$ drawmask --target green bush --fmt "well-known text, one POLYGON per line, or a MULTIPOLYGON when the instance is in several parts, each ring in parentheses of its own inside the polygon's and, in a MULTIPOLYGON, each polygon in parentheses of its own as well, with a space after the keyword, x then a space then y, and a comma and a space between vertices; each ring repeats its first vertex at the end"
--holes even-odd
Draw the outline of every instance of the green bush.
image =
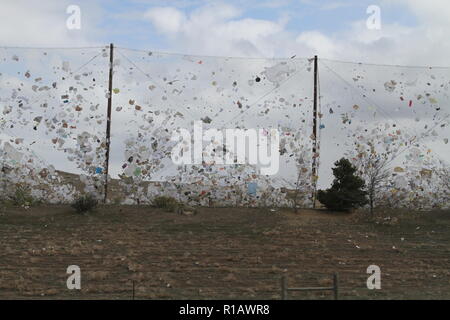
POLYGON ((25 207, 29 207, 34 205, 38 203, 38 201, 32 196, 29 188, 25 186, 21 185, 17 185, 15 190, 13 194, 9 196, 9 201, 10 201, 12 205, 16 206, 25 207))
POLYGON ((335 168, 332 169, 335 177, 331 188, 324 191, 319 189, 318 196, 318 200, 330 210, 341 211, 345 211, 365 205, 368 202, 366 198, 367 194, 363 189, 365 184, 364 180, 359 177, 355 174, 357 170, 350 162, 348 159, 343 158, 336 162, 335 163, 335 168))
POLYGON ((90 194, 85 194, 87 195, 82 195, 75 200, 70 207, 74 208, 77 213, 84 213, 92 211, 97 207, 98 203, 97 199, 92 195, 90 194))
POLYGON ((158 196, 153 199, 152 204, 154 207, 163 209, 168 212, 176 212, 177 210, 181 205, 177 200, 172 197, 164 196, 158 196))

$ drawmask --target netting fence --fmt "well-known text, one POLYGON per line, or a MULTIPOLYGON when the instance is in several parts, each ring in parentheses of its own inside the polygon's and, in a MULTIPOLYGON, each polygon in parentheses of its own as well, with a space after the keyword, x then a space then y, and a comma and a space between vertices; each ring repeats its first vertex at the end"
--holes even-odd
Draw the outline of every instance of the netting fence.
POLYGON ((172 196, 185 203, 209 206, 313 206, 315 188, 327 188, 332 179, 331 167, 342 156, 349 157, 363 174, 372 155, 387 157, 390 173, 378 195, 378 202, 406 206, 448 206, 448 163, 450 156, 448 145, 450 117, 449 102, 450 68, 399 67, 350 63, 319 59, 317 70, 312 59, 303 58, 271 59, 197 56, 138 50, 115 47, 112 67, 112 90, 109 92, 110 46, 70 49, 0 48, 0 159, 2 167, 2 193, 11 193, 19 184, 30 187, 34 197, 53 203, 68 203, 81 193, 93 193, 102 198, 108 184, 108 203, 149 204, 156 195, 172 196), (106 136, 108 99, 111 103, 110 137, 106 136), (228 133, 233 141, 244 140, 243 148, 229 143, 228 133), (189 139, 182 139, 182 132, 190 134, 189 139), (318 106, 316 115, 313 108, 314 99, 318 106), (252 152, 254 144, 258 146, 257 152, 252 152), (314 82, 314 72, 319 78, 314 82), (315 100, 314 87, 318 93, 315 100))

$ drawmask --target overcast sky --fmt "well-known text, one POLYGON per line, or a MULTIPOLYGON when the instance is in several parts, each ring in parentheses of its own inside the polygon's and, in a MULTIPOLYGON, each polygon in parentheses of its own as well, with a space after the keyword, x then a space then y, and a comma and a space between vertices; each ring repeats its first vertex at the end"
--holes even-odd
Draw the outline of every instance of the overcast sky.
MULTIPOLYGON (((426 66, 450 66, 450 0, 317 1, 307 0, 282 0, 212 1, 190 0, 165 1, 149 0, 86 0, 82 1, 64 0, 0 0, 0 46, 39 47, 65 47, 102 46, 112 42, 119 47, 199 55, 270 58, 311 57, 317 54, 319 58, 367 63, 426 66), (72 21, 73 13, 67 9, 74 5, 80 7, 80 29, 67 28, 67 20, 72 21), (367 21, 373 21, 373 8, 380 8, 379 28, 368 28, 367 21)), ((423 102, 428 109, 419 109, 415 99, 413 108, 405 108, 409 100, 430 93, 442 109, 438 114, 448 113, 449 89, 448 69, 406 69, 402 68, 372 69, 357 65, 342 65, 324 60, 320 64, 325 128, 322 133, 325 147, 322 153, 325 173, 319 183, 326 185, 331 179, 331 164, 343 147, 338 143, 342 137, 338 135, 342 116, 354 111, 354 104, 361 105, 363 115, 371 115, 372 102, 360 97, 365 94, 384 108, 389 108, 389 117, 403 119, 405 131, 423 127, 439 120, 434 112, 426 114, 424 110, 435 111, 433 103, 423 102), (384 92, 383 83, 393 80, 419 84, 409 89, 401 85, 394 93, 384 92), (341 75, 353 85, 349 86, 336 77, 341 75), (415 118, 420 118, 421 122, 415 125, 415 118), (333 113, 327 111, 332 108, 339 111, 333 113)), ((295 93, 304 98, 310 107, 312 73, 303 66, 294 81, 283 86, 282 90, 267 97, 268 101, 282 95, 293 100, 295 93)), ((148 97, 146 78, 137 80, 136 69, 131 79, 120 87, 123 97, 115 96, 114 107, 121 101, 153 99, 148 97)), ((186 90, 190 87, 196 95, 204 95, 208 103, 216 100, 219 96, 209 82, 193 83, 182 81, 176 85, 185 85, 185 99, 193 98, 186 90)), ((273 62, 257 67, 249 60, 243 60, 238 70, 243 78, 241 85, 273 62)), ((171 59, 162 59, 164 66, 153 63, 153 70, 161 81, 166 75, 170 77, 178 73, 171 59)), ((450 155, 448 149, 448 132, 444 132, 439 132, 441 142, 432 146, 434 152, 448 161, 450 155)), ((116 85, 128 74, 130 65, 123 58, 122 66, 117 68, 116 85)), ((148 52, 131 53, 125 52, 144 69, 151 65, 143 63, 148 52)), ((232 62, 202 67, 205 80, 212 76, 210 71, 218 71, 232 62)), ((4 63, 4 73, 16 78, 15 63, 4 63)), ((116 171, 120 171, 123 155, 113 153, 112 162, 116 171)), ((181 60, 183 73, 189 73, 192 63, 181 60)), ((121 135, 123 131, 117 121, 112 134, 121 135)), ((239 92, 254 101, 262 92, 252 94, 239 92)), ((341 134, 348 135, 353 132, 346 128, 341 134)), ((102 105, 104 93, 97 94, 102 105)), ((11 60, 10 54, 5 51, 5 57, 11 60)), ((120 140, 113 137, 113 146, 120 140)), ((227 68, 228 76, 235 72, 227 68)), ((356 112, 355 119, 363 119, 356 112)), ((45 69, 48 65, 44 63, 39 66, 45 69)), ((4 90, 15 90, 12 85, 4 90)), ((228 105, 222 102, 217 108, 228 105)), ((121 145, 116 150, 124 150, 121 145)))
POLYGON ((268 57, 307 57, 316 54, 323 58, 379 63, 434 65, 449 65, 450 47, 450 2, 446 0, 341 0, 337 1, 319 0, 249 0, 243 1, 159 0, 43 0, 39 1, 21 0, 2 0, 0 14, 0 46, 72 46, 95 45, 113 42, 117 45, 134 48, 182 52, 194 54, 268 57), (79 5, 81 12, 81 29, 69 30, 65 24, 70 15, 66 12, 68 5, 79 5), (367 29, 366 22, 371 15, 366 12, 370 5, 379 5, 381 16, 381 30, 367 29))

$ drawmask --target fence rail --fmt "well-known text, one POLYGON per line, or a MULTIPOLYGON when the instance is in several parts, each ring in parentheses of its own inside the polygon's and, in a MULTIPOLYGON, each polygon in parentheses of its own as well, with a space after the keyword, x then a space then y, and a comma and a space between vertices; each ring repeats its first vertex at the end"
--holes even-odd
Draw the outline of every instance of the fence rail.
POLYGON ((338 275, 336 272, 333 276, 333 286, 329 287, 306 287, 294 288, 296 287, 290 288, 288 287, 288 283, 287 276, 283 275, 281 278, 281 299, 283 300, 287 300, 288 298, 288 293, 291 292, 300 292, 321 291, 332 291, 333 293, 334 300, 338 300, 339 286, 338 275))

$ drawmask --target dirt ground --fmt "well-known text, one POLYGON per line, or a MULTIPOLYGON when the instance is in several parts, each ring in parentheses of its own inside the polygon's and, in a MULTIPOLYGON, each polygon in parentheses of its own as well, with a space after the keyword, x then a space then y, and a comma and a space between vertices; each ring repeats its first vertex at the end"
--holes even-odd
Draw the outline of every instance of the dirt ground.
MULTIPOLYGON (((450 212, 414 214, 414 219, 375 223, 357 219, 357 214, 339 214, 318 210, 302 210, 297 213, 279 209, 274 212, 267 209, 200 208, 196 216, 186 216, 142 206, 104 206, 87 215, 77 215, 69 206, 43 206, 29 209, 5 208, 0 211, 0 299, 131 299, 134 280, 136 299, 280 299, 280 277, 287 274, 289 287, 331 285, 333 272, 339 273, 339 294, 341 299, 450 299, 450 212), (368 265, 377 264, 381 269, 381 290, 368 290, 366 285, 368 265), (68 265, 78 265, 81 269, 81 290, 68 290, 66 285, 68 265)), ((290 299, 332 299, 332 294, 327 292, 317 293, 290 293, 290 299)))

